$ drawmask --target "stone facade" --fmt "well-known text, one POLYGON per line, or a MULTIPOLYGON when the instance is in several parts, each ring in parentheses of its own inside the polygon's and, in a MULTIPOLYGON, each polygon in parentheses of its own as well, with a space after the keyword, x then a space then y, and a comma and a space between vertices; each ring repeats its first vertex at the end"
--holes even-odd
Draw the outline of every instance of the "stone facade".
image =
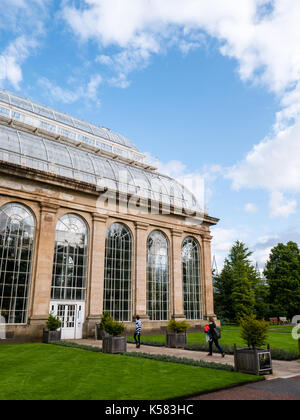
MULTIPOLYGON (((110 192, 109 188, 100 189, 94 184, 69 177, 59 175, 52 168, 52 162, 48 162, 48 171, 37 169, 26 156, 21 156, 19 163, 14 163, 9 150, 1 152, 2 137, 0 139, 0 208, 9 203, 18 203, 27 207, 35 218, 35 231, 27 322, 23 324, 10 324, 6 326, 7 337, 18 339, 40 339, 50 310, 50 303, 56 231, 57 222, 65 215, 72 214, 80 216, 86 223, 88 232, 87 288, 83 329, 83 337, 87 338, 95 335, 95 324, 100 322, 103 311, 104 291, 104 277, 106 234, 112 223, 122 223, 130 230, 132 237, 132 322, 126 322, 127 332, 133 332, 135 325, 134 318, 138 314, 143 322, 143 333, 159 331, 166 326, 167 321, 151 321, 147 313, 147 241, 151 232, 158 230, 163 232, 169 243, 169 260, 170 282, 169 294, 170 306, 169 319, 184 320, 182 249, 183 241, 190 236, 198 243, 200 252, 200 276, 199 281, 202 293, 203 318, 196 321, 189 321, 193 326, 202 324, 210 316, 214 316, 213 293, 211 262, 211 242, 210 227, 218 224, 218 219, 205 214, 200 224, 197 217, 187 219, 187 215, 172 204, 167 213, 162 202, 155 202, 155 212, 151 200, 144 201, 132 194, 117 193, 114 200, 103 200, 103 195, 107 197, 110 192), (134 199, 136 206, 129 205, 134 199)), ((127 160, 127 167, 139 167, 152 176, 154 169, 127 160)), ((0 115, 0 136, 10 135, 9 129, 1 133, 1 123, 14 128, 13 122, 7 118, 3 123, 0 115)), ((64 143, 64 139, 51 137, 49 133, 43 133, 43 137, 51 139, 55 147, 55 142, 64 143)), ((31 134, 31 141, 40 140, 41 136, 35 128, 31 134)), ((122 159, 115 155, 114 160, 122 159)), ((27 133, 25 125, 22 130, 27 133)), ((113 157, 106 156, 107 160, 113 157)))
MULTIPOLYGON (((149 214, 135 215, 110 212, 109 208, 99 208, 97 191, 89 185, 78 182, 72 182, 25 168, 0 163, 0 207, 11 202, 18 202, 28 207, 36 217, 35 251, 33 261, 33 272, 27 325, 7 325, 7 331, 14 333, 14 338, 41 337, 49 311, 56 223, 64 214, 71 213, 80 215, 87 223, 90 232, 89 241, 89 261, 86 309, 84 331, 84 337, 94 336, 95 324, 101 320, 104 282, 105 239, 107 229, 113 222, 125 223, 132 231, 134 246, 133 293, 133 315, 139 314, 143 322, 144 332, 159 330, 167 322, 149 321, 146 305, 146 278, 147 250, 146 246, 148 235, 154 230, 163 230, 171 245, 171 269, 170 284, 171 317, 177 320, 185 319, 183 307, 181 248, 183 239, 188 236, 194 237, 200 245, 201 253, 202 288, 203 292, 204 318, 214 315, 210 244, 211 240, 209 226, 216 224, 218 219, 205 216, 203 225, 190 227, 185 224, 184 217, 172 214, 168 215, 153 215, 149 214)), ((134 329, 134 323, 128 323, 127 327, 129 331, 134 329)), ((200 321, 192 321, 192 325, 201 325, 200 321)))

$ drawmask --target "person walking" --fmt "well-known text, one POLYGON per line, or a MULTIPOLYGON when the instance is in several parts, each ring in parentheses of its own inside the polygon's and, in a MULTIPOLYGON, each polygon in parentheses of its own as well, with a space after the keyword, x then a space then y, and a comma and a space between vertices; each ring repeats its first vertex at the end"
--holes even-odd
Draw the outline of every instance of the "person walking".
POLYGON ((209 318, 209 323, 204 329, 207 335, 207 340, 209 343, 209 353, 207 356, 211 357, 213 354, 213 343, 218 348, 223 358, 225 357, 225 354, 222 348, 219 343, 219 339, 217 331, 217 327, 212 317, 209 318))
POLYGON ((136 348, 140 348, 141 342, 140 340, 142 327, 142 321, 141 321, 139 316, 137 314, 136 319, 136 329, 134 335, 134 339, 136 344, 136 348))

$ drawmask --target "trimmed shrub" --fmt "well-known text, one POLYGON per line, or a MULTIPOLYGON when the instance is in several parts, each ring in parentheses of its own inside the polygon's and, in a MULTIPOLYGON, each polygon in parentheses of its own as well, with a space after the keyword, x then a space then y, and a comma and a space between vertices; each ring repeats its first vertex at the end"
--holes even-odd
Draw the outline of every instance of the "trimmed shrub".
POLYGON ((113 336, 119 336, 123 334, 125 330, 125 327, 123 323, 114 321, 115 320, 108 320, 110 321, 106 321, 104 328, 107 333, 113 336))
POLYGON ((60 320, 58 319, 60 318, 55 317, 51 314, 50 313, 48 319, 46 323, 46 328, 47 326, 48 331, 57 331, 61 326, 62 325, 60 320))
POLYGON ((185 332, 190 328, 190 324, 189 324, 185 321, 181 321, 181 322, 173 320, 170 320, 168 324, 168 330, 177 333, 181 333, 185 332))
POLYGON ((258 320, 255 315, 251 315, 247 316, 245 315, 243 319, 240 320, 241 330, 241 337, 248 347, 257 348, 265 346, 267 342, 269 330, 269 324, 264 320, 258 320))
POLYGON ((99 329, 101 329, 105 330, 105 325, 110 322, 113 321, 112 317, 110 315, 109 311, 105 311, 102 316, 100 324, 98 326, 99 329))

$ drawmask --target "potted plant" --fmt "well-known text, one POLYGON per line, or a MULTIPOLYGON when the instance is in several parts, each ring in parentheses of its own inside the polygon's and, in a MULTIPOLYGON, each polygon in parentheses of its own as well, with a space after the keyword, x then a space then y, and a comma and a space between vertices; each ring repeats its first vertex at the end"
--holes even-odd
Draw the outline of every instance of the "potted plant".
POLYGON ((125 334, 124 336, 125 327, 123 323, 114 321, 115 320, 111 320, 106 322, 104 327, 105 331, 109 335, 103 336, 102 347, 103 353, 109 353, 113 354, 126 352, 127 348, 127 339, 125 334))
POLYGON ((187 343, 187 331, 190 326, 186 321, 180 321, 170 320, 168 324, 168 327, 166 333, 166 343, 167 347, 176 348, 184 348, 187 343))
POLYGON ((112 321, 112 317, 110 315, 109 311, 105 311, 102 316, 101 321, 99 324, 96 324, 95 337, 96 340, 103 340, 103 337, 108 336, 108 334, 105 330, 105 326, 107 322, 108 323, 112 321))
POLYGON ((46 324, 47 329, 45 330, 44 328, 43 333, 43 343, 47 343, 47 344, 59 341, 61 340, 61 329, 60 331, 61 325, 61 321, 56 317, 51 314, 50 313, 46 324))
POLYGON ((259 320, 253 315, 246 316, 240 321, 241 329, 241 337, 248 347, 244 348, 238 348, 234 344, 234 352, 235 370, 241 372, 250 374, 261 375, 268 373, 272 374, 272 363, 270 347, 266 349, 261 347, 265 346, 268 338, 268 332, 269 324, 264 320, 259 320))

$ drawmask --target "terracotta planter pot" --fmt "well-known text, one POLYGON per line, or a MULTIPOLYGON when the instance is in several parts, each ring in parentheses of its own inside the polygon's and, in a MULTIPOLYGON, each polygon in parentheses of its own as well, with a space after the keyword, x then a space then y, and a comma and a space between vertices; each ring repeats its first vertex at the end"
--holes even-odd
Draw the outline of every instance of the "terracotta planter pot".
POLYGON ((166 346, 172 348, 184 348, 187 343, 187 336, 186 332, 179 333, 167 331, 166 334, 166 346))
POLYGON ((272 366, 272 362, 270 349, 256 349, 246 348, 238 349, 235 345, 234 350, 235 371, 239 372, 256 375, 273 374, 272 366))
POLYGON ((47 343, 46 344, 57 342, 61 340, 61 330, 57 331, 50 331, 44 330, 43 333, 43 343, 47 343))
POLYGON ((102 346, 102 352, 105 353, 115 354, 120 353, 126 352, 127 348, 127 340, 126 336, 105 336, 103 337, 102 346))

